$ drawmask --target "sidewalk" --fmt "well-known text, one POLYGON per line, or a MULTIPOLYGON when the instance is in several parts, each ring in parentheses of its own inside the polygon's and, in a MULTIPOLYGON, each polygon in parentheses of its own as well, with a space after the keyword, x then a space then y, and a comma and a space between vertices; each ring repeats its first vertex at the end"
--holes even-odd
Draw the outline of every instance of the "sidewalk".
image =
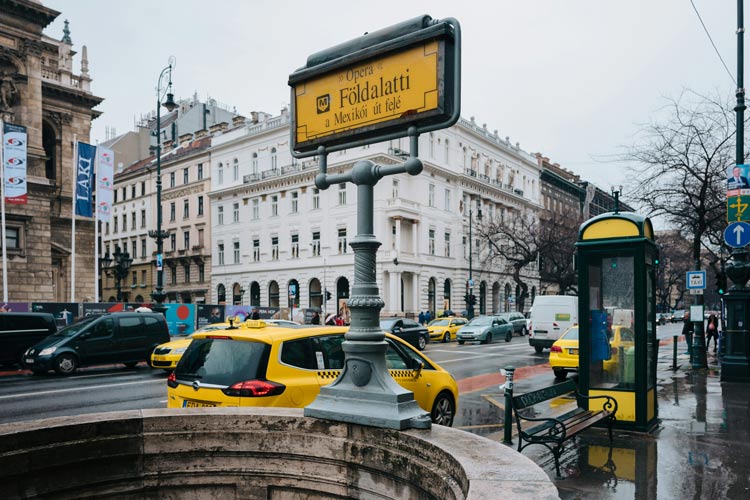
MULTIPOLYGON (((523 453, 542 467, 555 484, 562 500, 597 499, 681 499, 750 499, 750 384, 720 382, 718 360, 713 351, 708 354, 709 370, 692 370, 687 354, 678 354, 678 370, 672 371, 672 340, 661 344, 657 372, 658 413, 660 421, 656 431, 650 434, 615 431, 614 446, 610 448, 606 430, 593 429, 583 433, 578 440, 568 443, 560 461, 563 479, 555 479, 553 455, 540 445, 526 448, 523 453)), ((490 439, 502 441, 503 435, 501 431, 486 435, 490 439)), ((678 348, 681 353, 686 349, 682 339, 678 348)))

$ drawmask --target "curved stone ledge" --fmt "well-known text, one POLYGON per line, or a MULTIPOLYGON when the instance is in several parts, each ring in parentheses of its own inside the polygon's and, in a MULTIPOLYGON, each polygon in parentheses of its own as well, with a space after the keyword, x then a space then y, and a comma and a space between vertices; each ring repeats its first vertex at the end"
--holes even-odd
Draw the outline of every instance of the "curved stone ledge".
POLYGON ((558 499, 558 492, 545 473, 526 457, 498 443, 458 430, 434 425, 430 430, 397 431, 304 417, 301 410, 265 408, 212 408, 206 409, 128 411, 59 418, 0 425, 0 481, 5 499, 35 498, 76 499, 108 498, 125 499, 270 499, 275 500, 392 499, 477 500, 504 498, 558 499))

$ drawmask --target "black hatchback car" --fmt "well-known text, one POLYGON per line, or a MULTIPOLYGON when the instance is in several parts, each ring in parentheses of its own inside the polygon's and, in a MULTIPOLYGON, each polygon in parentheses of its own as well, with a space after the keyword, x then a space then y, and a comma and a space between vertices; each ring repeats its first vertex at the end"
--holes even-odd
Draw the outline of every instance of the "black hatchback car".
POLYGON ((396 336, 409 343, 420 350, 424 350, 429 340, 429 332, 427 328, 421 325, 416 321, 408 318, 398 317, 388 317, 380 319, 380 325, 381 329, 396 336))

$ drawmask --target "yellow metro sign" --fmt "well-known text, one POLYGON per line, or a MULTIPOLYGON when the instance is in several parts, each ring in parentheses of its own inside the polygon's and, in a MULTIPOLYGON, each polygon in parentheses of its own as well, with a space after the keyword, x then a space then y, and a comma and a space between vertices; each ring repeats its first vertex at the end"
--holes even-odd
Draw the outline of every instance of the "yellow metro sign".
POLYGON ((430 41, 412 49, 380 59, 369 61, 338 70, 322 77, 299 85, 295 89, 296 129, 296 143, 301 144, 335 134, 438 109, 439 102, 439 45, 437 41, 430 41))
POLYGON ((362 145, 405 136, 410 125, 417 125, 421 134, 428 126, 432 130, 452 125, 457 119, 460 107, 458 45, 455 26, 448 22, 436 22, 425 16, 360 38, 310 56, 307 66, 290 75, 289 84, 292 88, 292 151, 298 158, 315 154, 318 147, 341 149, 356 144, 362 145))

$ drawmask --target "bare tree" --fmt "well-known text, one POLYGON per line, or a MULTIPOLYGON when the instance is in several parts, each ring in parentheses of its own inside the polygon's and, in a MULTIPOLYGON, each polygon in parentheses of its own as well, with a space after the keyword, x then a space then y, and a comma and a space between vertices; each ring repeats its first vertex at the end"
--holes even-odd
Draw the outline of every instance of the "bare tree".
POLYGON ((700 262, 702 245, 716 248, 721 239, 721 232, 725 223, 725 202, 727 170, 734 162, 734 145, 735 127, 732 109, 728 99, 703 96, 688 90, 675 99, 669 99, 665 107, 666 117, 643 126, 638 140, 628 150, 622 159, 632 164, 633 181, 628 198, 645 208, 652 217, 662 217, 673 227, 678 230, 690 240, 692 262, 700 262))
POLYGON ((687 271, 691 270, 694 264, 691 260, 690 247, 685 244, 685 239, 676 231, 669 231, 660 236, 658 240, 660 248, 660 263, 656 270, 656 298, 658 309, 665 312, 679 307, 683 301, 685 292, 685 280, 687 271))
POLYGON ((568 213, 564 214, 552 211, 543 211, 540 216, 537 244, 540 252, 540 276, 543 283, 555 284, 559 294, 563 295, 568 293, 577 294, 578 290, 577 283, 577 271, 574 260, 577 251, 575 245, 582 220, 582 216, 576 216, 568 213))
POLYGON ((510 275, 520 291, 517 297, 517 310, 524 312, 525 302, 529 295, 528 285, 522 275, 525 268, 538 260, 539 254, 538 242, 539 238, 539 223, 533 214, 512 210, 503 218, 498 217, 481 224, 477 230, 477 236, 481 243, 480 254, 485 255, 485 267, 501 267, 510 275))

